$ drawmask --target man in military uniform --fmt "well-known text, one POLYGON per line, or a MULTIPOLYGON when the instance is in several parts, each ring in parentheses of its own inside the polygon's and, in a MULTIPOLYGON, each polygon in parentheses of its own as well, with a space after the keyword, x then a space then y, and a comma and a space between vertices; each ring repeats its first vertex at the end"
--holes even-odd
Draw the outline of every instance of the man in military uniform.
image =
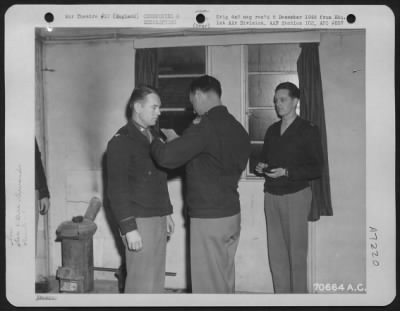
POLYGON ((207 75, 198 78, 193 81, 190 88, 190 99, 195 111, 202 119, 196 118, 194 123, 179 138, 172 131, 164 131, 169 142, 165 144, 157 138, 152 143, 152 154, 160 165, 169 168, 175 168, 186 164, 186 202, 190 219, 190 250, 192 289, 193 293, 233 293, 235 289, 235 269, 234 260, 240 236, 240 207, 239 194, 237 190, 240 177, 246 166, 250 153, 250 139, 242 125, 232 116, 221 102, 221 85, 217 79, 207 75))
POLYGON ((300 92, 296 85, 289 82, 278 84, 275 90, 274 103, 281 120, 273 124, 268 128, 264 140, 264 144, 256 170, 258 174, 265 176, 264 190, 265 194, 265 203, 264 207, 266 218, 269 261, 272 274, 274 289, 276 293, 307 293, 307 262, 308 240, 308 216, 311 206, 312 194, 308 181, 321 177, 323 162, 321 141, 318 127, 296 115, 296 107, 299 101, 300 92))
POLYGON ((174 224, 171 217, 172 209, 168 193, 166 173, 158 168, 153 161, 150 154, 150 141, 158 134, 152 128, 159 117, 161 104, 159 96, 153 88, 143 86, 134 89, 128 103, 130 109, 132 113, 126 125, 122 127, 110 141, 107 148, 107 160, 108 194, 113 212, 118 223, 120 231, 126 250, 126 272, 125 293, 160 293, 164 292, 165 279, 166 249, 167 235, 172 233, 174 229, 174 224))
MULTIPOLYGON (((50 195, 47 183, 47 181, 41 157, 41 153, 38 146, 36 138, 35 139, 35 193, 36 197, 35 218, 35 253, 36 257, 42 254, 38 253, 38 243, 43 243, 43 241, 38 238, 38 228, 39 214, 43 216, 47 214, 50 207, 50 195)), ((43 273, 43 265, 39 264, 41 262, 37 260, 36 271, 36 292, 47 292, 49 282, 47 277, 43 273)))

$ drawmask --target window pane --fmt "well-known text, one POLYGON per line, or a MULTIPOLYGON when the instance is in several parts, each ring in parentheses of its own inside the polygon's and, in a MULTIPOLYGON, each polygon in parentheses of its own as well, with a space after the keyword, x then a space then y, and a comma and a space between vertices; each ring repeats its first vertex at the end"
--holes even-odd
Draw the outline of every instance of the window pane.
POLYGON ((158 56, 159 74, 201 74, 205 73, 205 47, 199 46, 194 47, 162 48, 158 48, 158 56))
POLYGON ((297 71, 297 60, 300 54, 301 49, 298 44, 267 44, 263 45, 248 45, 248 68, 249 72, 270 71, 297 71))
POLYGON ((159 90, 162 104, 162 108, 187 108, 191 109, 191 104, 189 100, 189 89, 190 83, 196 78, 159 78, 159 90))
POLYGON ((298 86, 298 74, 257 74, 255 75, 249 75, 248 83, 249 91, 249 107, 274 107, 273 101, 274 91, 277 85, 282 82, 292 82, 298 86))
POLYGON ((266 131, 271 124, 279 120, 277 115, 275 109, 269 109, 265 110, 252 110, 248 112, 249 116, 249 133, 251 141, 263 141, 266 131))
POLYGON ((259 161, 261 150, 262 152, 262 148, 263 144, 251 144, 251 152, 249 162, 249 172, 252 174, 254 174, 254 170, 259 161))
POLYGON ((181 135, 186 128, 190 125, 195 116, 193 112, 191 111, 163 111, 159 119, 159 127, 162 128, 167 128, 174 129, 178 135, 181 135))

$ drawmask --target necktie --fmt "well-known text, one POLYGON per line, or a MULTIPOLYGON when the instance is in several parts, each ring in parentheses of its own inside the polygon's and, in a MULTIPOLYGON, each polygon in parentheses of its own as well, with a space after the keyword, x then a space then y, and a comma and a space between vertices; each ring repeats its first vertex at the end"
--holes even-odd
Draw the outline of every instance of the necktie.
POLYGON ((153 137, 149 129, 147 128, 148 129, 144 129, 143 132, 144 134, 148 139, 151 144, 153 137))

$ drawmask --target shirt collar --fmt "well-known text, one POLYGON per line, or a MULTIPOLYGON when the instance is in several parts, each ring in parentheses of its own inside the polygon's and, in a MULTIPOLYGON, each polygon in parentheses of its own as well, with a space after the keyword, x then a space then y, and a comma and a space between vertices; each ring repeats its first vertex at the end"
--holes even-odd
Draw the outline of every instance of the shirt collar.
MULTIPOLYGON (((295 119, 292 122, 287 128, 284 133, 284 135, 293 131, 295 132, 297 127, 298 127, 298 122, 299 124, 300 117, 297 115, 295 119)), ((279 136, 281 136, 280 131, 281 126, 282 122, 282 118, 278 123, 279 125, 276 130, 277 130, 278 137, 279 136)))
POLYGON ((145 138, 146 136, 146 131, 148 130, 133 120, 129 120, 127 126, 128 124, 128 129, 130 133, 130 135, 135 135, 135 133, 141 133, 145 138))
POLYGON ((145 132, 148 128, 143 127, 143 126, 136 122, 137 121, 132 120, 133 125, 141 132, 145 132))
POLYGON ((228 110, 227 109, 226 107, 222 105, 217 105, 219 106, 216 106, 207 111, 204 115, 208 115, 220 112, 224 112, 228 110))

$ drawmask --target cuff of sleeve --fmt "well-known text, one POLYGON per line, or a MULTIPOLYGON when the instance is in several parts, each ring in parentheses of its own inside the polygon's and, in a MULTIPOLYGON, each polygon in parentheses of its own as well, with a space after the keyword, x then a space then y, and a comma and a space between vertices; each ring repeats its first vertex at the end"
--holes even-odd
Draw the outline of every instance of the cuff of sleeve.
POLYGON ((120 231, 122 235, 125 235, 126 233, 137 229, 137 225, 135 217, 130 217, 124 219, 119 222, 120 231))
POLYGON ((39 189, 38 191, 39 197, 40 198, 38 199, 47 198, 45 197, 50 198, 49 191, 46 189, 39 189))
POLYGON ((292 180, 293 176, 293 170, 289 168, 286 168, 286 174, 285 176, 288 180, 292 180))
POLYGON ((288 177, 287 175, 288 180, 293 181, 297 181, 302 178, 300 177, 302 176, 297 176, 299 175, 298 173, 298 169, 293 168, 289 168, 287 169, 288 171, 288 177))

